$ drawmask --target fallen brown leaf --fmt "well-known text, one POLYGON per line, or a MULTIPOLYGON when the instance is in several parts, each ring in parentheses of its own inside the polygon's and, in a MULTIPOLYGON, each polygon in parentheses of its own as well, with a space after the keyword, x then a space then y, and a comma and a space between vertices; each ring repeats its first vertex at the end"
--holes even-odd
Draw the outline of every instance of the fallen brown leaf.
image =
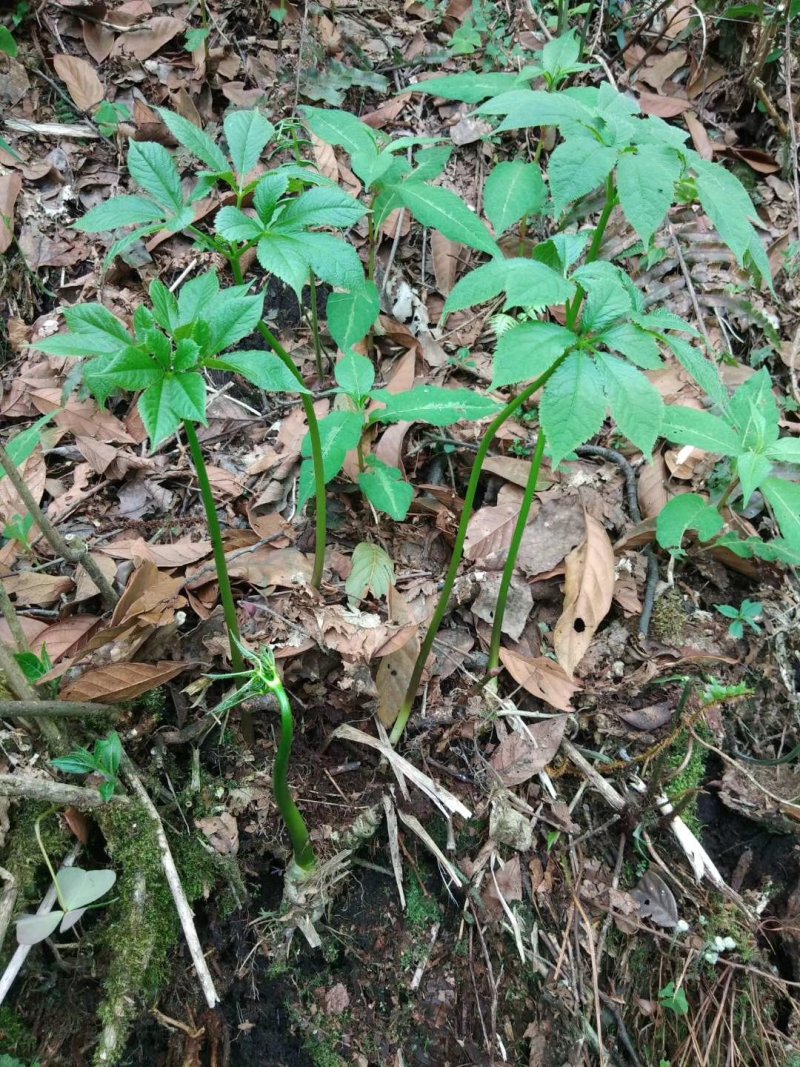
POLYGON ((503 647, 500 651, 500 661, 515 681, 534 696, 557 709, 566 712, 572 711, 571 699, 574 693, 581 688, 580 684, 570 679, 560 665, 545 657, 532 658, 503 647))
POLYGON ((560 746, 566 723, 566 716, 553 716, 555 717, 528 725, 527 730, 530 736, 514 732, 501 742, 490 761, 502 784, 508 787, 522 784, 541 771, 552 761, 560 746))
POLYGON ((168 661, 155 664, 133 663, 116 664, 86 671, 80 678, 67 684, 61 692, 61 697, 68 701, 90 701, 116 703, 131 700, 164 684, 192 666, 191 662, 173 662, 168 661))
POLYGON ((95 70, 89 62, 78 57, 62 54, 53 56, 53 66, 58 76, 64 83, 73 101, 81 112, 89 112, 104 99, 104 90, 95 70))
POLYGON ((0 175, 0 253, 4 253, 9 247, 13 239, 14 229, 14 208, 22 186, 22 176, 16 171, 0 175))
POLYGON ((613 595, 615 576, 614 551, 607 532, 599 521, 586 514, 586 537, 583 543, 566 557, 565 594, 564 609, 554 629, 554 647, 558 661, 570 677, 586 652, 598 627, 610 609, 613 595))

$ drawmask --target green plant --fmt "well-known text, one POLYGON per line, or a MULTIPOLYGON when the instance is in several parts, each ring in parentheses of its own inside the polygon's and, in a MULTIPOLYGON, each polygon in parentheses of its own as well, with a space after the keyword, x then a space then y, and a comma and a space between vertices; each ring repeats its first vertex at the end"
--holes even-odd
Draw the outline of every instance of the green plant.
POLYGON ((253 665, 240 672, 208 676, 215 680, 235 679, 240 687, 216 709, 219 714, 255 697, 272 696, 277 700, 281 718, 281 727, 272 776, 273 792, 277 806, 286 827, 292 845, 295 867, 295 877, 304 878, 316 868, 316 859, 306 824, 292 797, 288 782, 288 772, 294 729, 294 721, 290 702, 276 667, 274 654, 271 649, 263 649, 255 653, 239 643, 240 657, 253 665))
MULTIPOLYGON (((612 212, 619 207, 647 249, 673 203, 699 201, 738 260, 758 281, 769 278, 769 264, 753 224, 755 209, 740 182, 717 164, 708 163, 685 145, 686 135, 655 117, 639 115, 636 103, 609 85, 562 88, 569 70, 580 68, 578 39, 567 33, 534 73, 548 67, 547 90, 532 90, 524 84, 531 74, 455 75, 424 82, 417 88, 444 97, 478 104, 481 117, 502 119, 495 132, 554 126, 562 138, 548 157, 546 182, 536 162, 517 160, 488 176, 484 207, 498 235, 535 213, 552 222, 553 234, 534 248, 530 258, 493 258, 458 281, 446 300, 443 316, 503 297, 503 311, 523 310, 504 325, 495 349, 491 387, 519 390, 484 432, 474 463, 450 566, 391 736, 396 743, 405 727, 434 637, 446 612, 476 494, 481 466, 496 432, 540 390, 537 454, 548 448, 554 466, 597 433, 609 411, 617 430, 648 457, 659 435, 680 439, 684 423, 691 430, 692 444, 705 446, 699 419, 690 422, 685 409, 666 405, 643 372, 662 367, 661 345, 668 349, 703 387, 720 380, 714 365, 685 338, 697 338, 696 330, 666 310, 646 310, 641 293, 622 269, 601 257, 603 236, 612 212), (563 306, 560 323, 542 319, 543 310, 563 306), (598 221, 587 229, 574 228, 599 211, 598 221)), ((541 454, 531 463, 530 478, 505 566, 488 666, 496 665, 504 601, 538 475, 541 454)))
POLYGON ((45 863, 51 876, 59 908, 46 913, 20 916, 17 920, 16 929, 17 940, 20 945, 34 945, 50 936, 58 926, 63 934, 73 927, 90 907, 100 907, 95 902, 112 888, 116 880, 116 872, 106 869, 88 871, 75 867, 65 867, 56 874, 42 840, 40 826, 42 820, 49 812, 38 817, 35 823, 36 838, 45 863))
POLYGON ((36 347, 49 354, 68 357, 88 357, 83 365, 83 383, 102 405, 114 391, 139 392, 138 410, 153 447, 183 428, 195 468, 210 534, 235 671, 243 668, 238 649, 239 628, 217 511, 195 425, 206 424, 206 385, 202 370, 211 369, 238 373, 266 392, 307 394, 307 389, 279 356, 264 350, 227 351, 257 328, 262 313, 263 295, 252 295, 247 284, 221 290, 216 273, 211 272, 192 279, 181 288, 178 299, 157 279, 150 286, 151 309, 141 305, 133 315, 133 335, 118 318, 99 304, 80 305, 64 311, 69 332, 37 342, 36 347))
POLYGON ((12 33, 7 27, 0 25, 0 52, 14 58, 18 53, 17 43, 12 33))
POLYGON ((800 439, 780 435, 780 412, 772 390, 772 381, 765 367, 755 373, 729 397, 716 367, 708 361, 695 365, 687 359, 684 364, 705 391, 713 406, 709 412, 674 405, 668 409, 662 428, 663 436, 679 444, 693 445, 713 454, 729 458, 730 465, 725 488, 717 501, 712 504, 696 492, 675 496, 658 515, 656 533, 659 543, 677 557, 684 555, 681 545, 687 530, 695 530, 701 541, 725 548, 744 558, 753 556, 795 564, 800 561, 800 486, 796 481, 774 474, 774 465, 800 465, 800 439), (726 529, 725 509, 734 503, 746 508, 757 491, 760 495, 780 534, 766 541, 754 536, 744 538, 734 529, 726 529))
POLYGON ((761 627, 757 624, 763 613, 763 605, 759 602, 744 599, 738 609, 730 605, 717 605, 716 610, 725 617, 732 620, 728 628, 729 635, 740 640, 744 635, 746 627, 760 635, 761 627))
POLYGON ((103 101, 94 113, 92 117, 101 134, 107 137, 112 137, 117 133, 120 123, 132 121, 132 115, 128 107, 123 103, 116 103, 108 101, 103 101))
MULTIPOLYGON (((46 647, 43 646, 39 655, 31 651, 26 651, 15 653, 15 658, 25 677, 33 686, 40 685, 40 680, 54 667, 46 647)), ((59 689, 57 680, 46 685, 51 696, 56 697, 59 689)))
POLYGON ((52 766, 67 774, 97 774, 103 780, 97 789, 105 801, 110 800, 117 787, 119 770, 123 752, 120 738, 116 731, 111 731, 106 738, 95 740, 93 752, 89 752, 86 748, 75 749, 66 756, 51 760, 52 766))
POLYGON ((688 1000, 682 987, 676 987, 674 982, 670 982, 660 990, 658 995, 659 1003, 662 1007, 673 1012, 676 1016, 682 1016, 688 1014, 689 1010, 688 1000))

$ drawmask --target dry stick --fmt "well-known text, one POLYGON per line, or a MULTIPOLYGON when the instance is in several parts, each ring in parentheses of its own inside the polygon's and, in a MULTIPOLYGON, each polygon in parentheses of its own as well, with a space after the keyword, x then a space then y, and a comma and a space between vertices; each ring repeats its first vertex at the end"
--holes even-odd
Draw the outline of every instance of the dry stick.
POLYGON ((30 647, 13 604, 6 590, 4 583, 0 580, 0 610, 7 624, 19 652, 25 652, 30 650, 30 647))
POLYGON ((118 714, 121 710, 119 706, 113 705, 54 700, 37 700, 21 699, 14 701, 0 700, 0 717, 17 718, 21 717, 40 718, 62 718, 75 717, 80 718, 118 714))
POLYGON ((181 883, 161 819, 155 806, 128 758, 123 757, 123 772, 125 779, 147 812, 154 824, 161 857, 162 868, 174 901, 187 945, 209 1009, 213 1009, 220 1000, 215 988, 195 927, 193 915, 181 883))
POLYGON ((101 808, 126 806, 130 804, 129 798, 124 796, 116 796, 105 802, 98 790, 15 774, 0 774, 0 796, 27 799, 40 801, 61 807, 74 807, 80 810, 89 810, 101 808))
POLYGON ((99 591, 106 605, 113 608, 118 603, 118 597, 96 562, 90 555, 85 545, 76 539, 74 544, 70 545, 48 519, 31 494, 18 469, 4 448, 0 445, 0 464, 29 513, 33 516, 42 533, 56 553, 68 561, 81 564, 99 591))

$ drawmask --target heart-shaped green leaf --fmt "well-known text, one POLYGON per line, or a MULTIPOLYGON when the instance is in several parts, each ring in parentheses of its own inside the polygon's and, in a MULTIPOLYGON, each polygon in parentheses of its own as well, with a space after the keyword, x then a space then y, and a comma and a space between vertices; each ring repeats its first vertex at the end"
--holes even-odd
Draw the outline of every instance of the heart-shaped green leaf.
POLYGON ((116 874, 113 870, 103 869, 88 871, 75 867, 63 869, 57 876, 58 888, 63 902, 70 911, 81 908, 100 898, 112 888, 116 880, 116 874))
POLYGON ((23 915, 17 921, 16 931, 18 944, 28 946, 34 945, 46 939, 55 930, 65 913, 60 909, 46 914, 38 915, 23 915))

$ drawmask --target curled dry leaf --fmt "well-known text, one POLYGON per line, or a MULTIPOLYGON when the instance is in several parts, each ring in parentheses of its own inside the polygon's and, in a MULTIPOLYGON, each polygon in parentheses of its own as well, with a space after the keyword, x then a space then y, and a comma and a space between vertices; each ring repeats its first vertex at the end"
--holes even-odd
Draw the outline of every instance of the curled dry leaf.
POLYGON ((597 519, 586 513, 586 537, 583 543, 566 557, 565 595, 564 608, 554 630, 554 647, 558 661, 570 677, 586 652, 599 625, 610 609, 614 590, 615 572, 613 547, 605 529, 597 519))
POLYGON ((513 733, 503 740, 493 755, 491 761, 491 765, 497 773, 502 784, 508 787, 522 784, 541 771, 552 761, 560 746, 566 723, 566 716, 556 716, 527 726, 527 734, 513 733))
POLYGON ((68 684, 61 692, 61 697, 68 701, 92 701, 104 703, 112 703, 131 700, 164 684, 193 665, 189 662, 179 662, 163 661, 156 664, 134 663, 117 664, 89 670, 78 679, 68 684))
POLYGON ((60 54, 53 57, 53 66, 58 76, 64 83, 74 104, 83 112, 89 112, 103 100, 105 94, 103 87, 92 65, 85 60, 75 56, 60 54))
POLYGON ((431 249, 435 279, 438 290, 444 296, 448 296, 455 284, 459 267, 459 261, 463 251, 463 245, 444 236, 437 230, 433 230, 431 234, 431 249))
POLYGON ((566 712, 572 711, 571 700, 573 694, 581 688, 580 684, 571 680, 560 665, 544 657, 527 657, 508 648, 500 649, 500 661, 515 681, 534 696, 557 709, 566 712))
POLYGON ((668 501, 668 495, 665 485, 668 476, 665 462, 663 457, 660 453, 654 455, 652 462, 646 464, 640 469, 638 481, 638 500, 641 513, 644 519, 657 516, 666 505, 668 501))
POLYGON ((503 559, 510 543, 519 513, 519 506, 516 503, 480 508, 470 520, 467 532, 464 554, 467 559, 485 565, 490 558, 499 556, 503 559))

